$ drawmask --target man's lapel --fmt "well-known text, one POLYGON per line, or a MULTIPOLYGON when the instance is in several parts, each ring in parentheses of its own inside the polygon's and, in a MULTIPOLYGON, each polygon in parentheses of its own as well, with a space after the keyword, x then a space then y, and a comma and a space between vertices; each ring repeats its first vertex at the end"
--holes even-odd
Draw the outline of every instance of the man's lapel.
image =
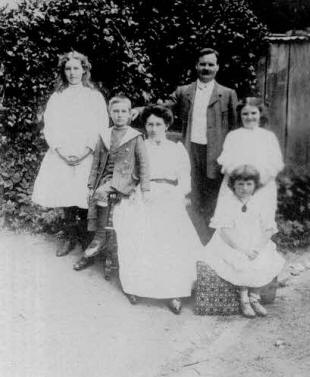
POLYGON ((221 97, 221 91, 219 86, 216 81, 214 84, 214 88, 213 88, 209 102, 208 107, 212 106, 214 103, 218 101, 219 97, 220 95, 221 97))

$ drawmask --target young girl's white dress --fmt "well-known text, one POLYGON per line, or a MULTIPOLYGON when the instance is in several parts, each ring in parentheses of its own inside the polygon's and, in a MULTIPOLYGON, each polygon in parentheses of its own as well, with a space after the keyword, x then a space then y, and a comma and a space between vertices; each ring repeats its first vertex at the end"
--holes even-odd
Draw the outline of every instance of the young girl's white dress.
POLYGON ((265 185, 254 194, 263 196, 265 201, 276 211, 277 203, 277 189, 275 179, 277 175, 284 167, 281 150, 277 138, 273 132, 263 128, 259 127, 252 129, 247 129, 242 127, 228 133, 225 139, 222 152, 218 159, 218 163, 222 166, 222 171, 225 175, 219 192, 218 201, 227 193, 229 189, 227 185, 228 181, 228 177, 235 168, 245 164, 254 166, 260 174, 261 183, 265 185))
POLYGON ((54 148, 60 148, 62 153, 66 155, 82 155, 87 147, 94 150, 99 134, 104 133, 107 128, 109 123, 105 100, 99 91, 80 85, 70 86, 61 92, 55 92, 49 99, 44 116, 44 122, 45 124, 43 132, 49 148, 43 160, 37 177, 35 183, 32 198, 33 202, 46 207, 60 207, 77 206, 81 208, 87 208, 87 194, 88 192, 87 185, 92 159, 92 153, 77 166, 69 166, 61 159, 54 148))
POLYGON ((267 284, 280 273, 284 263, 282 256, 276 251, 276 247, 273 241, 269 240, 265 247, 259 250, 259 254, 254 260, 250 260, 243 252, 233 248, 226 243, 220 235, 220 228, 230 228, 234 233, 242 249, 256 249, 259 241, 265 229, 273 229, 276 233, 276 227, 273 208, 263 201, 263 197, 253 195, 246 205, 247 209, 244 213, 242 209, 243 204, 230 189, 217 207, 214 217, 211 220, 210 226, 216 229, 215 233, 205 248, 202 259, 211 267, 215 270, 218 275, 225 280, 237 286, 256 287, 260 287, 267 284))
POLYGON ((185 196, 190 190, 190 164, 188 155, 183 145, 166 140, 162 141, 159 145, 147 140, 146 147, 149 158, 151 179, 156 179, 161 181, 151 181, 150 203, 144 204, 141 199, 141 194, 138 190, 136 196, 122 202, 114 211, 114 226, 117 233, 119 265, 119 275, 124 292, 144 297, 157 298, 190 297, 193 284, 196 279, 196 263, 202 250, 202 245, 194 227, 187 213, 185 205, 185 196))

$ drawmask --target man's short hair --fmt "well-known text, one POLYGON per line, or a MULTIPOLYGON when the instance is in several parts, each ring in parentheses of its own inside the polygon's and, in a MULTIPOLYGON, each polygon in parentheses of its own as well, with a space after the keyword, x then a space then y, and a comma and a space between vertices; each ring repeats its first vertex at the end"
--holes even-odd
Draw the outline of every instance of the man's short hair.
POLYGON ((196 56, 196 62, 198 62, 198 61, 202 56, 207 55, 214 54, 216 57, 218 62, 219 58, 219 52, 217 50, 210 48, 204 48, 200 50, 199 50, 196 56))

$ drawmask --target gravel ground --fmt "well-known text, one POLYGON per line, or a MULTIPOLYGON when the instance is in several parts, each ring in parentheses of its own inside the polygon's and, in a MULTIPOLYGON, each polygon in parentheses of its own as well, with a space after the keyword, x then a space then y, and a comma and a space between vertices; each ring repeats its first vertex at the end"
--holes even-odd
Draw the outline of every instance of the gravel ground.
MULTIPOLYGON (((278 290, 278 296, 274 304, 268 306, 269 314, 265 319, 246 319, 239 316, 223 317, 200 317, 193 314, 191 300, 187 300, 181 315, 176 316, 167 309, 164 302, 145 300, 135 306, 131 306, 123 294, 116 278, 109 282, 103 279, 100 262, 84 271, 77 272, 72 269, 72 264, 80 255, 79 248, 64 258, 55 258, 55 240, 49 237, 3 231, 0 234, 0 324, 1 328, 0 347, 0 377, 157 377, 161 376, 248 377, 309 377, 310 366, 310 270, 298 271, 294 277, 285 272, 282 278, 289 276, 286 286, 278 290)), ((304 251, 287 257, 289 264, 307 265, 310 252, 304 251)))

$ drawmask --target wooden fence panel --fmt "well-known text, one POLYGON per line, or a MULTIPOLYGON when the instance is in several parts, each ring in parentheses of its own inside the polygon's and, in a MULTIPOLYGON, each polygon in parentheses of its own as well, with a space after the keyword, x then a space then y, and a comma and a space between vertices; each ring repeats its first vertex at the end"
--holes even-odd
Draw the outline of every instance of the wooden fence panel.
POLYGON ((290 49, 289 44, 278 43, 270 44, 268 63, 265 81, 265 101, 268 105, 269 121, 269 126, 276 134, 279 140, 283 154, 285 155, 286 141, 287 114, 288 102, 287 94, 288 84, 288 65, 290 57, 290 49))
POLYGON ((265 92, 266 78, 266 74, 267 76, 266 70, 268 62, 268 56, 264 56, 262 57, 261 57, 258 63, 257 70, 257 83, 259 94, 262 98, 265 98, 265 92))
POLYGON ((309 169, 310 165, 310 77, 309 73, 310 51, 310 42, 300 42, 291 45, 291 56, 290 60, 288 98, 289 103, 288 110, 287 146, 286 156, 288 164, 309 169))

